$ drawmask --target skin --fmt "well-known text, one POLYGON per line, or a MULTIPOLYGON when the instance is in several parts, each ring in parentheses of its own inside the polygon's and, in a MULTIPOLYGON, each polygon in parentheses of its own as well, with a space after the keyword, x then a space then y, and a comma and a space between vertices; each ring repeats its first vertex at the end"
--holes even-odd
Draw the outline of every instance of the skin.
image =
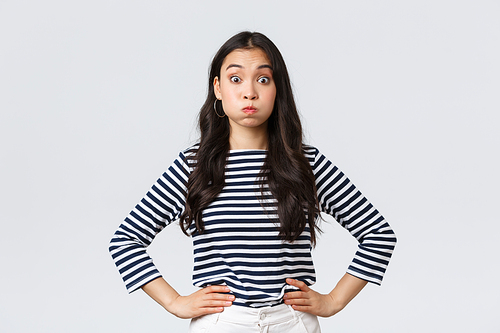
POLYGON ((287 283, 299 288, 300 291, 289 292, 284 295, 285 304, 291 305, 296 310, 313 314, 322 317, 330 317, 342 310, 365 286, 368 282, 346 273, 329 294, 321 294, 308 287, 304 282, 293 279, 286 279, 287 283))
MULTIPOLYGON (((213 84, 216 98, 222 101, 223 110, 229 120, 230 126, 230 149, 267 149, 267 123, 273 109, 276 95, 276 88, 272 75, 272 67, 267 55, 259 48, 251 49, 237 49, 227 55, 222 65, 220 75, 215 78, 213 84), (249 113, 243 112, 246 106, 256 107, 255 112, 249 113)), ((228 287, 219 285, 206 287, 186 296, 181 296, 162 278, 158 278, 141 287, 145 292, 169 312, 180 318, 193 318, 208 314, 222 312, 225 307, 231 306, 236 296, 225 294, 230 291, 228 287)), ((308 287, 304 282, 292 279, 286 279, 287 283, 301 290, 286 293, 284 297, 285 303, 292 306, 296 310, 309 313, 323 317, 328 317, 340 312, 363 288, 367 282, 346 273, 329 294, 321 294, 308 287)))
POLYGON ((166 310, 179 318, 188 319, 208 314, 222 312, 224 307, 231 306, 235 296, 220 293, 229 292, 229 288, 225 286, 212 286, 201 289, 187 296, 181 296, 162 278, 158 278, 142 286, 143 290, 166 310))
POLYGON ((229 141, 230 149, 267 149, 267 122, 273 110, 276 92, 271 63, 264 51, 259 48, 249 49, 238 49, 233 51, 226 56, 221 67, 220 76, 215 77, 213 84, 216 98, 222 101, 223 110, 229 120, 230 128, 230 136, 229 141), (249 105, 256 108, 255 113, 249 114, 242 110, 249 105))

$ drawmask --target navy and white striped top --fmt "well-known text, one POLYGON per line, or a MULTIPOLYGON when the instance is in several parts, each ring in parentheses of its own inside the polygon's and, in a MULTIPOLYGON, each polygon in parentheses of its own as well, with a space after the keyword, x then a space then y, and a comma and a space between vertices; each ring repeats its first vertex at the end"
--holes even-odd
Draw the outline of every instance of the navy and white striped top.
MULTIPOLYGON (((308 226, 294 243, 282 241, 278 236, 278 229, 271 219, 277 218, 275 200, 269 192, 260 193, 260 186, 257 181, 267 150, 235 150, 230 152, 225 173, 226 183, 224 189, 203 213, 205 230, 203 234, 193 232, 194 260, 193 284, 198 287, 219 284, 227 285, 236 297, 234 305, 257 307, 279 304, 289 287, 285 282, 285 278, 294 278, 303 281, 308 285, 314 284, 316 277, 311 255, 310 233, 308 226), (272 205, 262 205, 262 199, 272 205)), ((130 213, 119 227, 111 241, 109 249, 129 292, 133 291, 161 276, 145 249, 160 231, 179 217, 185 208, 186 182, 195 165, 191 157, 198 146, 193 146, 183 152, 157 181, 141 201, 130 213)), ((347 272, 354 276, 377 284, 381 282, 396 242, 395 234, 383 217, 354 186, 345 175, 314 147, 306 146, 305 154, 309 161, 316 179, 317 192, 321 211, 330 214, 359 241, 359 247, 347 272)))

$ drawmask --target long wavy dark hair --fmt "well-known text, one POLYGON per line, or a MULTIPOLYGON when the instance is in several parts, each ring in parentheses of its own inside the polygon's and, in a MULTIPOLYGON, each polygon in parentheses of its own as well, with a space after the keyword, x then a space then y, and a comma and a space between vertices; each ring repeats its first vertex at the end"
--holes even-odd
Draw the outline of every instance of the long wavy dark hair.
MULTIPOLYGON (((230 125, 227 117, 219 118, 214 109, 215 97, 213 84, 215 76, 219 77, 222 64, 227 55, 237 49, 245 49, 260 48, 265 52, 271 62, 276 90, 275 104, 268 122, 268 151, 260 175, 261 194, 264 190, 263 185, 267 183, 272 194, 277 201, 277 212, 279 219, 279 235, 282 240, 292 242, 296 240, 308 225, 310 232, 312 246, 316 243, 316 232, 320 230, 316 223, 319 212, 314 176, 310 165, 303 152, 303 138, 301 122, 296 107, 287 68, 280 52, 273 42, 261 33, 245 31, 237 34, 225 42, 214 56, 209 73, 207 98, 200 111, 198 118, 201 135, 199 147, 194 157, 195 167, 188 180, 187 187, 186 208, 180 218, 180 226, 187 236, 192 223, 195 223, 196 231, 203 234, 204 228, 202 213, 225 187, 225 168, 229 150, 230 125)), ((221 113, 222 105, 218 102, 217 110, 221 113)))

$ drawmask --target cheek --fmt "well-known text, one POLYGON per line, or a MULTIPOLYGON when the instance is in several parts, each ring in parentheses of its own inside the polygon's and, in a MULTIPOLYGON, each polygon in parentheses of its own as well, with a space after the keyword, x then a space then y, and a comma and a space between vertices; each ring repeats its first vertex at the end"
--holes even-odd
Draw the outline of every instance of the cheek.
POLYGON ((273 88, 268 91, 269 95, 269 98, 273 100, 275 99, 276 95, 276 88, 274 85, 273 88))
POLYGON ((238 91, 234 89, 223 89, 221 91, 223 98, 229 101, 236 100, 238 97, 238 91))
POLYGON ((271 108, 273 107, 275 102, 276 93, 275 91, 271 91, 266 94, 266 100, 269 104, 271 108))

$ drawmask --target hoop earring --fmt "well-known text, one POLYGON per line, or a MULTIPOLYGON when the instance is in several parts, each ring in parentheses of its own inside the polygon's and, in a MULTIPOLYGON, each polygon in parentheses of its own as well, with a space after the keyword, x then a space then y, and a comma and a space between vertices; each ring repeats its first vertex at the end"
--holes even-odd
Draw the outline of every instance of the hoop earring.
POLYGON ((217 98, 214 102, 214 110, 217 116, 221 118, 225 117, 226 116, 225 114, 222 116, 221 116, 217 113, 216 104, 217 100, 218 102, 217 98))

